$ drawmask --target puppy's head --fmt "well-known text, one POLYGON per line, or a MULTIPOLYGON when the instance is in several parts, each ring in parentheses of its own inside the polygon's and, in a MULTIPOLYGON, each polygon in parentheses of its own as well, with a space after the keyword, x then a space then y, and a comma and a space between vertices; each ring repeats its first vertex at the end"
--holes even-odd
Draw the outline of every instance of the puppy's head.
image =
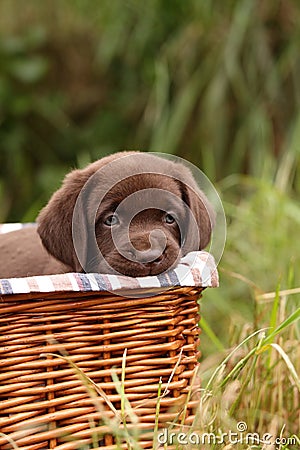
POLYGON ((214 215, 209 202, 197 186, 189 170, 184 166, 147 153, 131 152, 124 152, 101 159, 81 170, 76 170, 67 175, 61 188, 53 195, 48 204, 38 216, 38 231, 44 245, 50 254, 76 271, 83 271, 105 273, 119 273, 130 276, 156 275, 174 267, 180 258, 190 251, 203 249, 209 242, 213 225, 214 215))

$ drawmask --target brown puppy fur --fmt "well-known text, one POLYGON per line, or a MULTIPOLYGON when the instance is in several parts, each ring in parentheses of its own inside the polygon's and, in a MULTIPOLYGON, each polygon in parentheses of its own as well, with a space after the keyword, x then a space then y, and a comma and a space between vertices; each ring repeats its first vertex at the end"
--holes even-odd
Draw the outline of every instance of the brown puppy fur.
POLYGON ((28 276, 52 274, 69 272, 73 270, 66 266, 51 256, 45 249, 38 234, 35 226, 31 226, 23 229, 3 234, 0 234, 0 278, 24 277, 28 276))
POLYGON ((152 155, 135 152, 122 152, 104 158, 89 165, 85 169, 75 170, 66 176, 62 186, 52 197, 47 205, 40 213, 37 219, 38 228, 32 227, 0 236, 0 277, 26 276, 40 274, 64 273, 68 271, 110 273, 120 273, 130 276, 157 275, 175 266, 181 256, 190 251, 203 249, 209 242, 213 225, 214 215, 207 199, 197 186, 189 170, 182 165, 152 155), (191 210, 196 226, 190 217, 187 210, 191 210), (74 246, 74 227, 78 243, 74 246))

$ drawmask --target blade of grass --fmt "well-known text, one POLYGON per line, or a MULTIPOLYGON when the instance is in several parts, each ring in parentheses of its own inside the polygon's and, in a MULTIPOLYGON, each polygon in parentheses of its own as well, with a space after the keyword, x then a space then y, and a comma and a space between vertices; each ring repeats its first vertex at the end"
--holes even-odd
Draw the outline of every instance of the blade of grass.
POLYGON ((300 393, 300 379, 298 375, 294 366, 289 357, 283 349, 282 347, 275 343, 271 343, 270 346, 276 350, 282 357, 285 362, 296 385, 300 393))
MULTIPOLYGON (((207 383, 206 388, 206 389, 210 389, 213 384, 213 383, 219 372, 224 370, 224 368, 229 360, 231 359, 235 352, 242 347, 242 346, 256 335, 264 331, 265 330, 259 330, 254 332, 248 336, 232 350, 230 352, 217 367, 211 376, 207 383)), ((254 352, 256 350, 253 350, 253 354, 254 352)))
POLYGON ((8 441, 11 445, 13 449, 14 450, 19 450, 19 448, 15 442, 8 436, 4 433, 0 432, 0 437, 2 437, 8 441))
POLYGON ((272 332, 264 339, 263 345, 266 345, 271 343, 277 335, 287 328, 300 319, 300 308, 298 308, 286 319, 272 332))
POLYGON ((280 297, 279 293, 280 291, 280 284, 278 284, 278 285, 275 292, 275 296, 272 309, 271 312, 269 325, 270 329, 270 333, 269 334, 276 328, 276 324, 278 312, 280 297))
POLYGON ((128 399, 125 392, 125 381, 126 365, 126 361, 127 349, 125 349, 123 353, 122 361, 122 365, 121 382, 119 379, 113 367, 111 375, 117 391, 120 396, 121 400, 121 411, 120 416, 124 429, 124 437, 129 450, 134 449, 140 448, 137 443, 139 439, 139 430, 137 426, 132 427, 132 434, 130 434, 127 424, 127 417, 133 425, 137 425, 139 422, 138 416, 134 412, 128 399))
POLYGON ((181 425, 184 426, 186 418, 188 405, 192 394, 193 386, 194 386, 196 377, 199 376, 198 372, 196 369, 195 372, 193 375, 192 380, 190 385, 185 403, 181 421, 181 425))
MULTIPOLYGON (((92 448, 97 449, 95 448, 99 447, 99 436, 97 432, 92 432, 92 437, 91 435, 92 441, 92 448)), ((95 420, 94 422, 93 418, 89 417, 88 420, 91 431, 92 430, 96 427, 95 420)))
POLYGON ((201 328, 203 331, 208 337, 214 345, 217 351, 224 351, 225 349, 224 345, 222 343, 218 338, 206 320, 202 316, 199 323, 201 328))
MULTIPOLYGON (((299 294, 300 292, 300 287, 297 288, 289 289, 288 289, 280 291, 279 292, 280 297, 294 294, 299 294)), ((261 294, 257 296, 257 299, 260 300, 271 300, 275 298, 276 296, 276 292, 268 292, 270 293, 261 294)))
POLYGON ((156 407, 155 412, 155 423, 154 428, 153 443, 152 450, 156 450, 155 449, 158 441, 157 436, 159 425, 159 417, 161 397, 162 382, 162 378, 160 377, 158 388, 157 399, 156 407))
MULTIPOLYGON (((275 296, 271 312, 269 325, 270 329, 269 334, 276 328, 276 325, 278 313, 280 298, 279 294, 280 290, 280 283, 278 283, 275 293, 275 296)), ((271 346, 268 355, 267 362, 267 366, 270 371, 271 363, 271 357, 272 353, 271 348, 271 346)))
POLYGON ((168 388, 181 361, 183 350, 183 348, 181 348, 178 358, 178 359, 173 369, 167 382, 166 386, 162 395, 162 398, 169 394, 169 390, 168 388))
MULTIPOLYGON (((89 378, 87 374, 74 363, 69 356, 65 355, 61 355, 50 353, 46 353, 39 355, 42 357, 46 357, 49 355, 55 357, 64 359, 74 370, 76 374, 86 389, 88 394, 93 401, 97 410, 102 413, 104 408, 100 407, 98 395, 96 395, 96 391, 98 393, 100 397, 104 399, 107 404, 116 417, 119 417, 119 413, 111 402, 106 394, 101 387, 96 384, 93 380, 89 378)), ((53 342, 52 338, 50 342, 53 342)))
MULTIPOLYGON (((264 332, 261 332, 261 336, 259 338, 257 345, 252 348, 248 353, 246 356, 239 360, 239 361, 235 366, 223 380, 221 384, 221 386, 225 386, 230 379, 236 376, 239 371, 245 366, 248 361, 253 355, 258 354, 259 351, 262 346, 262 344, 264 341, 265 336, 264 332)), ((246 342, 248 339, 243 340, 246 342)))

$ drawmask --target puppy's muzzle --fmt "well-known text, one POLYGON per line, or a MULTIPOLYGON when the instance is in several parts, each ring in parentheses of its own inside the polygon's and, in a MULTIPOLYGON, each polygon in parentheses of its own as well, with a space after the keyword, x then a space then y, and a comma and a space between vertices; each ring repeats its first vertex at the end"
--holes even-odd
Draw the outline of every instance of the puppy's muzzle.
POLYGON ((149 233, 141 233, 137 234, 135 233, 133 238, 129 241, 122 244, 118 250, 123 257, 132 262, 142 264, 146 266, 152 266, 162 264, 165 258, 168 246, 167 245, 167 240, 164 233, 160 230, 154 230, 149 233))
POLYGON ((130 247, 126 248, 122 248, 122 255, 128 260, 146 265, 159 264, 164 258, 164 251, 163 253, 158 249, 150 249, 147 251, 140 251, 134 248, 130 247))

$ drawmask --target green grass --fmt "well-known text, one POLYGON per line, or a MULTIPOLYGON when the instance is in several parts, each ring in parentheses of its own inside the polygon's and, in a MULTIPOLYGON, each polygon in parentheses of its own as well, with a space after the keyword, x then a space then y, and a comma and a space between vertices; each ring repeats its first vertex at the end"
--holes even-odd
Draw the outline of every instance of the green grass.
MULTIPOLYGON (((216 338, 214 341, 209 335, 204 334, 202 341, 203 352, 205 356, 220 350, 222 344, 225 348, 230 345, 238 327, 242 324, 253 323, 256 327, 260 327, 260 313, 256 300, 257 295, 276 289, 284 290, 298 288, 300 284, 300 242, 297 236, 300 229, 300 204, 290 191, 283 191, 273 182, 263 179, 237 175, 225 178, 219 186, 225 209, 228 226, 227 231, 227 240, 223 256, 219 264, 220 284, 220 289, 206 291, 201 307, 205 328, 207 323, 211 330, 215 330, 216 338)), ((267 311, 265 321, 274 324, 276 309, 267 311)), ((280 306, 275 302, 274 308, 280 306)))
POLYGON ((63 174, 74 166, 123 149, 134 149, 172 153, 187 159, 202 169, 214 183, 230 182, 236 174, 246 174, 255 179, 272 183, 282 192, 291 192, 299 196, 300 72, 298 50, 300 43, 299 23, 300 17, 300 4, 296 2, 265 1, 262 8, 259 0, 224 1, 208 0, 155 0, 144 2, 137 0, 100 0, 91 7, 91 0, 28 0, 21 12, 18 0, 3 0, 0 4, 0 54, 1 66, 0 93, 1 115, 0 140, 0 221, 33 220, 39 210, 49 198, 49 193, 58 187, 63 174), (18 187, 21 178, 22 190, 18 187))

